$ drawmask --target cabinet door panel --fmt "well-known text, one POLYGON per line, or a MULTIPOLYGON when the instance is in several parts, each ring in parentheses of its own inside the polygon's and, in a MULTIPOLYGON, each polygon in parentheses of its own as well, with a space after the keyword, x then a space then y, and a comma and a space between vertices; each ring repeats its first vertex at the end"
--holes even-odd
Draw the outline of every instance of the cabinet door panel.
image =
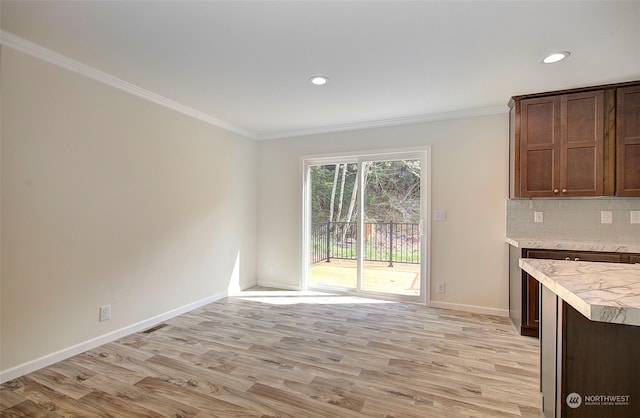
POLYGON ((531 276, 527 274, 526 278, 527 286, 527 304, 526 308, 527 316, 525 319, 526 321, 526 325, 532 327, 539 327, 539 283, 536 279, 531 276))
POLYGON ((554 196, 554 190, 558 188, 557 172, 559 174, 560 158, 560 130, 559 97, 545 97, 539 98, 522 100, 520 108, 521 112, 520 160, 521 190, 521 196, 531 197, 542 196, 554 196))
POLYGON ((524 125, 526 136, 528 146, 548 146, 552 147, 555 143, 556 139, 556 134, 554 127, 556 119, 555 98, 546 99, 536 99, 524 101, 522 110, 526 116, 526 124, 524 125))
POLYGON ((527 165, 524 171, 526 178, 524 182, 527 192, 532 193, 536 192, 543 193, 548 193, 553 190, 555 181, 553 169, 554 163, 554 150, 531 150, 526 153, 527 165))
POLYGON ((640 139, 638 139, 636 143, 631 143, 631 141, 625 146, 623 162, 623 172, 624 186, 626 191, 640 190, 640 139))
POLYGON ((616 180, 616 195, 623 196, 640 196, 640 86, 617 89, 616 126, 616 151, 617 157, 616 180))
POLYGON ((584 190, 594 191, 598 188, 596 172, 598 171, 597 164, 598 158, 596 150, 592 147, 576 147, 567 149, 566 153, 567 159, 566 185, 567 193, 574 193, 578 191, 586 191, 584 190))
POLYGON ((603 194, 604 162, 603 154, 604 150, 604 91, 569 94, 561 96, 560 120, 561 120, 560 180, 561 196, 594 196, 603 194))
POLYGON ((592 93, 563 96, 562 102, 565 107, 566 125, 566 141, 569 143, 591 142, 596 140, 598 136, 598 122, 599 114, 598 110, 599 102, 602 98, 602 92, 597 92, 597 95, 592 93))

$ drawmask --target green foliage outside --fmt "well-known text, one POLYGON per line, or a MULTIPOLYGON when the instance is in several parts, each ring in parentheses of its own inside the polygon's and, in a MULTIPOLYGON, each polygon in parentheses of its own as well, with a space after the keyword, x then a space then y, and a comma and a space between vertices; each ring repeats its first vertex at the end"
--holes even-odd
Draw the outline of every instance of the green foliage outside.
MULTIPOLYGON (((416 160, 401 160, 399 161, 385 161, 366 163, 365 168, 366 199, 365 206, 366 222, 383 223, 391 221, 401 223, 420 223, 420 162, 416 160)), ((353 221, 355 217, 349 218, 349 207, 356 204, 353 190, 357 179, 357 163, 345 164, 319 165, 311 167, 312 197, 312 223, 319 223, 329 221, 353 221)))
MULTIPOLYGON (((364 164, 365 202, 365 239, 364 258, 371 260, 389 260, 389 239, 393 240, 393 260, 399 262, 420 262, 418 225, 421 219, 420 206, 420 161, 415 160, 369 162, 364 164), (393 238, 384 226, 390 222, 401 224, 414 224, 399 229, 394 227, 393 238)), ((356 258, 355 244, 349 246, 349 242, 354 243, 353 227, 347 228, 337 222, 356 222, 358 188, 359 182, 356 163, 311 166, 312 223, 321 228, 314 228, 315 237, 312 246, 316 254, 326 254, 326 238, 319 238, 327 230, 321 227, 331 221, 330 253, 332 257, 343 258, 356 258)))

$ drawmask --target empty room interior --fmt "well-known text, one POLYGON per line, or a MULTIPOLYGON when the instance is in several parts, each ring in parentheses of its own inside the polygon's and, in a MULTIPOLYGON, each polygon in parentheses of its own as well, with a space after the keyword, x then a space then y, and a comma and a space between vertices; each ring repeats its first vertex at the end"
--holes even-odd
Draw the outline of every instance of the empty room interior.
POLYGON ((640 417, 640 122, 640 1, 35 1, 1 0, 0 95, 1 210, 0 283, 0 417, 483 417, 640 417))

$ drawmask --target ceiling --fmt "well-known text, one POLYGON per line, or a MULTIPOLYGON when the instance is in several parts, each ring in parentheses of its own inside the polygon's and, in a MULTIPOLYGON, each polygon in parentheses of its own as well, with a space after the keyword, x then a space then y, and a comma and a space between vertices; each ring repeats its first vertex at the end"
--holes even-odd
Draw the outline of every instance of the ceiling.
POLYGON ((408 123, 470 115, 506 112, 508 99, 513 95, 640 79, 640 1, 373 1, 21 1, 3 0, 0 5, 3 45, 34 43, 41 56, 49 54, 84 69, 97 70, 172 107, 251 138, 264 139, 408 123), (538 63, 545 54, 561 50, 571 51, 570 59, 551 65, 538 63), (308 78, 317 74, 329 76, 329 83, 321 87, 311 85, 308 78))

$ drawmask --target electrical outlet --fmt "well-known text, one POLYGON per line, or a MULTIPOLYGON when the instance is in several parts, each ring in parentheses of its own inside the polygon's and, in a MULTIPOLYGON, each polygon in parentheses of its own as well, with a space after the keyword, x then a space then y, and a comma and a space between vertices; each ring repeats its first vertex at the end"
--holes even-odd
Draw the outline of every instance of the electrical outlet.
POLYGON ((442 222, 446 221, 446 211, 442 210, 435 210, 434 213, 434 221, 442 222))
POLYGON ((601 211, 601 223, 604 224, 612 224, 613 220, 612 215, 612 211, 601 211))
POLYGON ((632 210, 631 212, 630 210, 630 223, 635 224, 640 224, 640 211, 636 211, 632 210))
POLYGON ((99 318, 100 322, 110 320, 111 316, 111 305, 105 305, 100 307, 100 313, 99 318))
POLYGON ((270 276, 274 276, 276 272, 276 270, 275 266, 269 266, 268 271, 270 276))
POLYGON ((537 223, 543 223, 544 219, 544 217, 543 212, 539 211, 535 211, 534 214, 534 222, 537 223))
POLYGON ((445 292, 445 283, 437 283, 437 293, 444 294, 445 292))

